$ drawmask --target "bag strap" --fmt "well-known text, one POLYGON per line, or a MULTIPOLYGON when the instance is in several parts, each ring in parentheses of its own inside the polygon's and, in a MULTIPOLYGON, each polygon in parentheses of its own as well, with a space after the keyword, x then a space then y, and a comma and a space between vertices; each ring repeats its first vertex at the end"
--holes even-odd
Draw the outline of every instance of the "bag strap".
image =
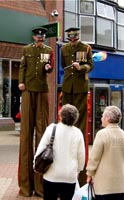
POLYGON ((91 195, 91 199, 94 200, 95 200, 95 194, 94 187, 92 183, 89 183, 88 186, 88 200, 90 199, 90 193, 91 195))
POLYGON ((52 131, 52 135, 51 136, 49 145, 52 146, 53 146, 53 142, 55 137, 56 126, 55 124, 52 131))

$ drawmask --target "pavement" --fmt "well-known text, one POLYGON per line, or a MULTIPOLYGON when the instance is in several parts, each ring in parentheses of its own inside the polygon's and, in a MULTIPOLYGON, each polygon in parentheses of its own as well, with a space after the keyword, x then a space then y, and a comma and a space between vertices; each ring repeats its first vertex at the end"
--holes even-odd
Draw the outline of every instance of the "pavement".
POLYGON ((19 136, 20 138, 19 126, 17 127, 15 131, 0 131, 0 200, 38 200, 42 200, 42 198, 34 196, 30 197, 23 197, 18 195, 19 188, 18 187, 18 163, 19 145, 19 136))
POLYGON ((18 195, 19 188, 18 185, 18 162, 19 148, 20 130, 19 124, 16 124, 16 126, 15 131, 0 131, 0 200, 42 200, 42 198, 34 196, 30 197, 23 197, 18 195))

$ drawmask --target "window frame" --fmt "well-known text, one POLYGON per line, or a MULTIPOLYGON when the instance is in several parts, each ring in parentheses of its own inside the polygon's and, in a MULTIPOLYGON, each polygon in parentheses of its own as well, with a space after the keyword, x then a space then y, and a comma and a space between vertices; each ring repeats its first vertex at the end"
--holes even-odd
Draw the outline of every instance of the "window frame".
MULTIPOLYGON (((79 23, 81 28, 81 18, 92 18, 93 20, 93 33, 92 38, 93 36, 93 41, 89 41, 83 40, 81 41, 92 44, 95 44, 95 17, 93 16, 80 15, 79 19, 80 17, 79 23)), ((82 38, 81 36, 79 37, 82 38)), ((79 34, 81 35, 81 33, 79 34)))
MULTIPOLYGON (((81 0, 80 0, 79 4, 79 14, 90 15, 95 15, 95 1, 93 0, 84 0, 84 2, 88 2, 86 3, 90 2, 88 3, 93 3, 94 8, 93 9, 93 13, 89 13, 81 12, 81 8, 80 7, 81 7, 80 2, 81 4, 81 0)), ((82 1, 82 2, 83 2, 83 1, 82 1)))

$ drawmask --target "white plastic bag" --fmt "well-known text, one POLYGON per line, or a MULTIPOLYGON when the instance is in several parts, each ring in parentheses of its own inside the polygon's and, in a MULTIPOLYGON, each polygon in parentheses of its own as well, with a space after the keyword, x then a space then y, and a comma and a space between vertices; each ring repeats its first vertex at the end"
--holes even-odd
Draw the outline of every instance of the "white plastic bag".
POLYGON ((76 181, 75 192, 80 189, 80 184, 79 186, 78 178, 76 181))
POLYGON ((92 200, 92 196, 91 187, 90 188, 89 184, 86 184, 83 186, 78 190, 76 190, 73 196, 72 200, 92 200), (89 190, 88 189, 89 187, 89 190), (89 192, 89 195, 88 193, 89 192))

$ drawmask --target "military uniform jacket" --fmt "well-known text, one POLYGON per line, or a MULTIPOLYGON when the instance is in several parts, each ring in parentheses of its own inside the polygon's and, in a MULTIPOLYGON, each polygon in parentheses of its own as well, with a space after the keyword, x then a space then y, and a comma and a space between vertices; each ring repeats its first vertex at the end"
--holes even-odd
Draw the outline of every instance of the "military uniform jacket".
POLYGON ((81 93, 88 92, 88 75, 87 73, 93 69, 93 65, 92 54, 90 45, 82 43, 80 40, 75 47, 72 47, 70 43, 63 45, 61 49, 61 59, 62 67, 64 68, 67 66, 72 65, 73 62, 78 61, 79 61, 80 65, 83 66, 83 64, 87 65, 88 67, 86 71, 85 72, 83 68, 79 71, 73 66, 64 70, 64 77, 62 87, 62 91, 69 93, 73 90, 73 93, 81 93))
POLYGON ((36 47, 36 45, 34 44, 29 44, 24 47, 24 51, 20 66, 19 73, 19 83, 24 83, 27 91, 35 91, 48 92, 47 73, 53 71, 51 70, 47 72, 45 69, 45 65, 49 62, 52 67, 53 70, 54 62, 54 57, 52 48, 48 46, 44 45, 41 47, 36 47))

